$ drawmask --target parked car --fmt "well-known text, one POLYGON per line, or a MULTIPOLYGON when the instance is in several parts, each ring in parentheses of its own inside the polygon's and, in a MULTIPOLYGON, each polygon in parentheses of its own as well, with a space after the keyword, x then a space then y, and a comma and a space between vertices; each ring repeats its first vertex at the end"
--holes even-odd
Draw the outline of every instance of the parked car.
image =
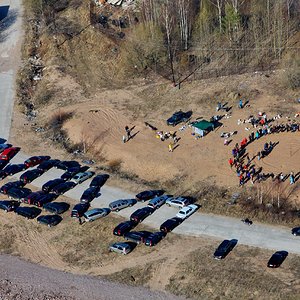
POLYGON ((113 234, 118 236, 122 236, 127 232, 128 232, 136 226, 136 223, 131 221, 125 221, 116 226, 113 231, 113 234))
POLYGON ((76 186, 77 185, 73 182, 64 182, 60 184, 55 186, 52 190, 54 194, 61 195, 68 191, 76 186))
POLYGON ((56 168, 64 170, 68 170, 69 168, 76 167, 80 167, 80 164, 76 161, 60 161, 59 163, 55 165, 55 169, 56 168))
POLYGON ((137 200, 135 199, 122 199, 114 201, 109 204, 109 209, 110 207, 111 211, 118 211, 127 207, 130 207, 136 204, 137 202, 137 200))
POLYGON ((149 191, 144 191, 136 195, 136 199, 143 202, 147 200, 151 199, 157 196, 160 196, 165 193, 164 192, 163 190, 147 190, 149 191))
POLYGON ((11 187, 7 192, 7 194, 10 199, 14 199, 20 201, 21 201, 32 192, 30 189, 26 188, 21 188, 11 187))
POLYGON ((59 215, 42 215, 44 216, 40 216, 37 218, 37 222, 41 224, 47 225, 49 227, 55 226, 61 222, 62 221, 62 217, 59 215))
POLYGON ((9 162, 9 160, 6 160, 0 159, 0 170, 2 170, 9 162))
POLYGON ((61 161, 57 159, 49 159, 51 160, 47 160, 40 163, 37 167, 37 169, 39 169, 45 172, 46 171, 47 171, 58 164, 61 161))
POLYGON ((18 206, 19 208, 20 202, 12 200, 2 200, 4 201, 0 201, 0 209, 4 210, 6 212, 14 211, 18 206))
POLYGON ((77 218, 82 217, 85 212, 87 211, 90 206, 90 204, 88 203, 78 203, 80 204, 76 204, 73 208, 71 213, 71 217, 73 218, 77 218))
POLYGON ((157 209, 163 205, 167 200, 172 198, 174 196, 168 195, 161 195, 163 196, 158 196, 154 198, 149 201, 148 206, 154 209, 157 209))
POLYGON ((101 218, 108 215, 110 213, 110 209, 106 208, 96 208, 89 210, 83 214, 83 216, 86 222, 91 222, 99 218, 101 218))
POLYGON ((109 251, 110 251, 126 255, 127 254, 131 252, 134 248, 136 244, 123 242, 118 242, 111 245, 110 244, 109 251))
POLYGON ((16 181, 12 182, 8 182, 5 184, 0 188, 0 192, 4 194, 7 194, 8 190, 13 187, 20 188, 20 187, 24 187, 24 183, 20 181, 16 181))
POLYGON ((46 204, 50 202, 51 202, 57 198, 57 195, 50 193, 42 195, 41 195, 38 197, 33 201, 33 205, 37 206, 38 207, 42 207, 46 204))
POLYGON ((64 202, 49 202, 51 203, 44 204, 43 208, 51 213, 57 214, 61 214, 68 210, 70 207, 70 205, 68 203, 64 202))
POLYGON ((41 209, 34 207, 21 207, 21 206, 15 209, 15 213, 24 217, 28 219, 33 219, 37 217, 41 212, 41 209))
POLYGON ((14 157, 20 150, 22 148, 16 147, 12 147, 5 149, 0 155, 0 159, 4 160, 8 160, 8 161, 14 157))
POLYGON ((12 145, 4 143, 1 143, 0 146, 0 153, 4 151, 6 149, 12 147, 12 145))
POLYGON ((77 184, 79 184, 88 179, 92 177, 95 173, 90 171, 86 171, 88 172, 81 172, 76 174, 71 180, 73 182, 77 184))
POLYGON ((75 177, 73 176, 80 172, 84 172, 90 167, 86 166, 81 166, 83 167, 76 167, 68 168, 66 172, 61 175, 61 179, 68 180, 72 179, 72 177, 75 177))
POLYGON ((292 229, 291 233, 295 236, 300 236, 300 227, 296 227, 292 229))
POLYGON ((32 169, 34 170, 29 170, 23 173, 20 177, 20 181, 21 181, 27 184, 27 183, 31 183, 34 180, 40 176, 44 173, 44 171, 37 169, 32 169))
POLYGON ((288 252, 286 251, 278 251, 274 253, 269 260, 267 266, 270 268, 277 268, 281 266, 281 265, 284 261, 288 255, 288 252))
POLYGON ((190 119, 192 115, 192 111, 184 112, 180 110, 180 111, 175 112, 168 120, 167 118, 167 125, 175 126, 180 123, 182 122, 186 122, 190 119))
POLYGON ((194 213, 198 208, 198 206, 193 204, 190 204, 190 205, 183 207, 176 215, 176 217, 183 219, 185 219, 194 213))
POLYGON ((11 164, 7 166, 2 170, 2 171, 6 173, 6 176, 11 176, 15 175, 15 174, 25 170, 26 168, 24 164, 11 164))
POLYGON ((22 202, 29 204, 33 204, 36 199, 42 195, 45 195, 45 192, 41 191, 36 191, 38 192, 33 192, 28 195, 24 198, 22 202))
POLYGON ((58 178, 56 179, 54 179, 47 182, 42 186, 42 190, 45 192, 51 192, 54 187, 60 184, 66 182, 62 179, 58 178))
POLYGON ((180 218, 175 217, 170 219, 169 219, 164 222, 160 227, 160 231, 166 232, 167 233, 171 231, 175 228, 180 224, 182 223, 182 219, 180 218))
POLYGON ((234 240, 224 240, 218 247, 215 251, 214 254, 214 258, 220 260, 220 259, 224 259, 228 254, 233 249, 235 245, 233 241, 234 240))
POLYGON ((181 197, 177 197, 169 199, 166 201, 166 205, 168 206, 172 206, 177 208, 181 208, 180 209, 190 204, 191 204, 191 202, 189 198, 184 197, 180 196, 181 197))
POLYGON ((127 240, 137 243, 137 244, 144 243, 145 239, 146 238, 152 234, 151 232, 147 231, 129 231, 124 234, 124 238, 127 240))
POLYGON ((143 221, 143 220, 154 212, 154 209, 150 207, 144 207, 137 210, 133 213, 131 214, 130 219, 132 221, 136 223, 139 223, 143 221))
POLYGON ((151 246, 149 247, 157 245, 166 235, 166 233, 161 231, 160 232, 156 232, 152 233, 146 238, 145 238, 144 242, 146 246, 151 246))
POLYGON ((100 187, 100 188, 105 184, 109 177, 109 175, 107 174, 98 174, 100 175, 96 175, 92 180, 90 184, 90 187, 100 187))
POLYGON ((81 204, 82 203, 86 202, 90 202, 99 195, 100 189, 100 187, 90 187, 84 191, 80 199, 81 204))
POLYGON ((45 161, 51 160, 49 159, 52 157, 48 156, 33 156, 24 161, 24 163, 27 169, 28 168, 33 167, 45 161))

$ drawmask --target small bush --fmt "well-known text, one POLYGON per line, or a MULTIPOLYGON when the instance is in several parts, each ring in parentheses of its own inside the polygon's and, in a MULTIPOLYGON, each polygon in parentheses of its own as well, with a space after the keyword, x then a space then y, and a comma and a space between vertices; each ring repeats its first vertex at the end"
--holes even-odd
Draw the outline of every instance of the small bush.
POLYGON ((121 165, 123 161, 120 159, 112 159, 114 160, 110 160, 108 163, 108 165, 109 169, 113 172, 116 172, 120 170, 121 169, 121 165))

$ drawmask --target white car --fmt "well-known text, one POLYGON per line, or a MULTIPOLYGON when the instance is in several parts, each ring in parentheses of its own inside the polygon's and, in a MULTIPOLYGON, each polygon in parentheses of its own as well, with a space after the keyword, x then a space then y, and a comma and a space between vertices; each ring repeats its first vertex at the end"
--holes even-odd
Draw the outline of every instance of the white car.
POLYGON ((182 208, 190 204, 190 200, 188 198, 184 197, 177 197, 176 198, 168 199, 166 202, 166 204, 167 206, 171 206, 176 207, 181 209, 182 208))
POLYGON ((176 217, 183 219, 187 218, 188 217, 194 213, 198 208, 198 206, 193 204, 190 204, 190 205, 183 207, 176 215, 176 217))
POLYGON ((88 179, 92 177, 95 173, 93 172, 87 171, 89 172, 81 172, 76 174, 71 180, 73 182, 77 184, 79 184, 88 179))

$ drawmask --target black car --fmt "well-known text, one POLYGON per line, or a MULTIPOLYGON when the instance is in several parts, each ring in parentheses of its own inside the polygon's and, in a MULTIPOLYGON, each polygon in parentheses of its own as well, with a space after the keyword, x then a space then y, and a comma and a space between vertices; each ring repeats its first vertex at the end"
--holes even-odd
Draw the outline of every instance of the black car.
POLYGON ((19 207, 15 209, 15 213, 24 217, 28 219, 32 219, 37 217, 41 212, 41 209, 40 209, 33 207, 19 207))
POLYGON ((64 202, 52 202, 45 204, 43 207, 45 210, 51 212, 49 213, 61 214, 68 210, 70 207, 70 205, 68 203, 64 202))
POLYGON ((180 224, 181 224, 182 220, 183 219, 175 217, 170 219, 169 219, 164 222, 160 227, 160 231, 166 232, 166 233, 171 231, 175 228, 180 224))
POLYGON ((37 220, 38 223, 47 225, 49 227, 55 226, 61 222, 62 221, 62 217, 58 215, 43 215, 38 217, 37 220))
POLYGON ((292 229, 291 233, 295 236, 300 236, 300 227, 296 227, 292 229))
POLYGON ((43 170, 35 169, 31 170, 29 170, 23 173, 20 177, 20 181, 24 182, 25 183, 30 183, 37 178, 43 174, 44 172, 43 170))
POLYGON ((175 126, 180 123, 182 122, 186 122, 190 119, 192 115, 192 111, 184 112, 180 110, 180 111, 174 113, 167 121, 167 125, 175 126))
POLYGON ((116 226, 113 231, 113 234, 118 236, 122 236, 126 233, 128 232, 136 226, 136 223, 131 221, 125 221, 116 226))
POLYGON ((2 209, 6 212, 14 211, 18 206, 19 208, 20 202, 12 200, 2 200, 4 201, 0 201, 0 209, 2 209))
POLYGON ((80 201, 81 203, 90 202, 99 195, 100 189, 100 187, 91 187, 87 189, 83 192, 83 193, 80 199, 80 201))
POLYGON ((56 195, 61 195, 68 191, 69 190, 75 187, 76 185, 76 183, 72 182, 66 182, 62 183, 56 186, 52 189, 53 193, 58 194, 56 195))
POLYGON ((3 169, 3 172, 5 172, 7 176, 11 176, 15 174, 25 170, 26 168, 25 164, 11 164, 7 166, 3 169))
POLYGON ((215 251, 214 254, 214 258, 217 259, 224 259, 228 254, 234 247, 235 246, 233 240, 224 240, 218 247, 215 251))
POLYGON ((160 232, 156 232, 152 233, 146 238, 145 238, 144 242, 146 246, 154 246, 160 242, 166 235, 166 233, 161 231, 160 232))
POLYGON ((1 180, 7 177, 7 172, 4 170, 0 170, 0 180, 1 180))
POLYGON ((39 169, 45 172, 46 171, 47 171, 58 164, 61 161, 57 159, 51 159, 49 160, 44 161, 37 166, 37 169, 39 169))
POLYGON ((96 175, 92 180, 90 184, 90 187, 99 187, 101 188, 106 182, 110 176, 107 174, 98 174, 100 175, 96 175))
POLYGON ((90 204, 88 203, 78 203, 80 204, 76 204, 73 208, 71 213, 71 217, 73 218, 77 218, 82 217, 85 212, 87 211, 90 206, 90 204))
POLYGON ((80 167, 75 167, 69 168, 66 172, 61 175, 61 179, 65 180, 65 181, 69 180, 73 177, 78 173, 87 171, 90 168, 87 166, 84 166, 80 167))
POLYGON ((281 265, 284 261, 288 255, 288 252, 286 251, 276 251, 269 260, 267 266, 270 268, 277 268, 281 266, 281 265))
POLYGON ((146 206, 148 207, 144 207, 137 210, 133 213, 131 214, 130 219, 132 221, 136 223, 139 223, 143 221, 143 220, 154 212, 154 209, 150 207, 146 206))
POLYGON ((10 188, 15 187, 17 188, 24 187, 25 184, 23 182, 19 181, 15 181, 13 182, 9 182, 5 184, 0 188, 0 192, 4 194, 7 194, 7 192, 10 188))
POLYGON ((143 202, 147 200, 151 199, 157 196, 160 196, 164 194, 164 191, 162 190, 146 190, 148 191, 144 191, 136 195, 136 199, 143 202))
POLYGON ((124 234, 124 238, 127 240, 132 241, 138 244, 143 243, 144 243, 145 239, 151 235, 152 233, 148 231, 129 231, 124 234))
POLYGON ((54 187, 60 184, 66 182, 63 179, 59 178, 55 179, 54 179, 47 182, 42 186, 42 190, 45 192, 51 192, 54 187))
POLYGON ((29 204, 33 204, 35 200, 39 197, 46 194, 44 193, 46 192, 40 191, 36 191, 38 192, 33 192, 26 196, 22 201, 23 202, 29 204))
POLYGON ((55 165, 56 168, 64 170, 68 170, 70 168, 76 167, 80 167, 80 164, 76 161, 60 161, 59 163, 55 165))
POLYGON ((13 187, 8 190, 7 194, 10 199, 13 199, 21 201, 32 192, 30 189, 26 188, 19 188, 13 187))
POLYGON ((57 198, 57 195, 50 193, 42 195, 41 195, 34 199, 33 203, 32 204, 39 207, 43 207, 46 204, 50 202, 51 202, 57 198))
POLYGON ((0 159, 0 170, 2 170, 9 162, 9 160, 0 159))

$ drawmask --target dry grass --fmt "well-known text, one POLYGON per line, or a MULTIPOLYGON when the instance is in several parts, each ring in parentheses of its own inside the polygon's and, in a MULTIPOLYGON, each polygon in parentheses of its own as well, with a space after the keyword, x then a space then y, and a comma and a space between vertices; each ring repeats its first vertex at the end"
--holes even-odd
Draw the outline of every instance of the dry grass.
POLYGON ((299 283, 299 274, 300 262, 297 256, 290 255, 286 260, 280 269, 270 270, 266 267, 267 261, 272 252, 238 245, 223 261, 216 261, 211 257, 215 247, 211 246, 203 246, 189 255, 178 266, 176 274, 171 278, 167 289, 171 292, 179 295, 183 295, 195 299, 296 299, 300 292, 299 283))

